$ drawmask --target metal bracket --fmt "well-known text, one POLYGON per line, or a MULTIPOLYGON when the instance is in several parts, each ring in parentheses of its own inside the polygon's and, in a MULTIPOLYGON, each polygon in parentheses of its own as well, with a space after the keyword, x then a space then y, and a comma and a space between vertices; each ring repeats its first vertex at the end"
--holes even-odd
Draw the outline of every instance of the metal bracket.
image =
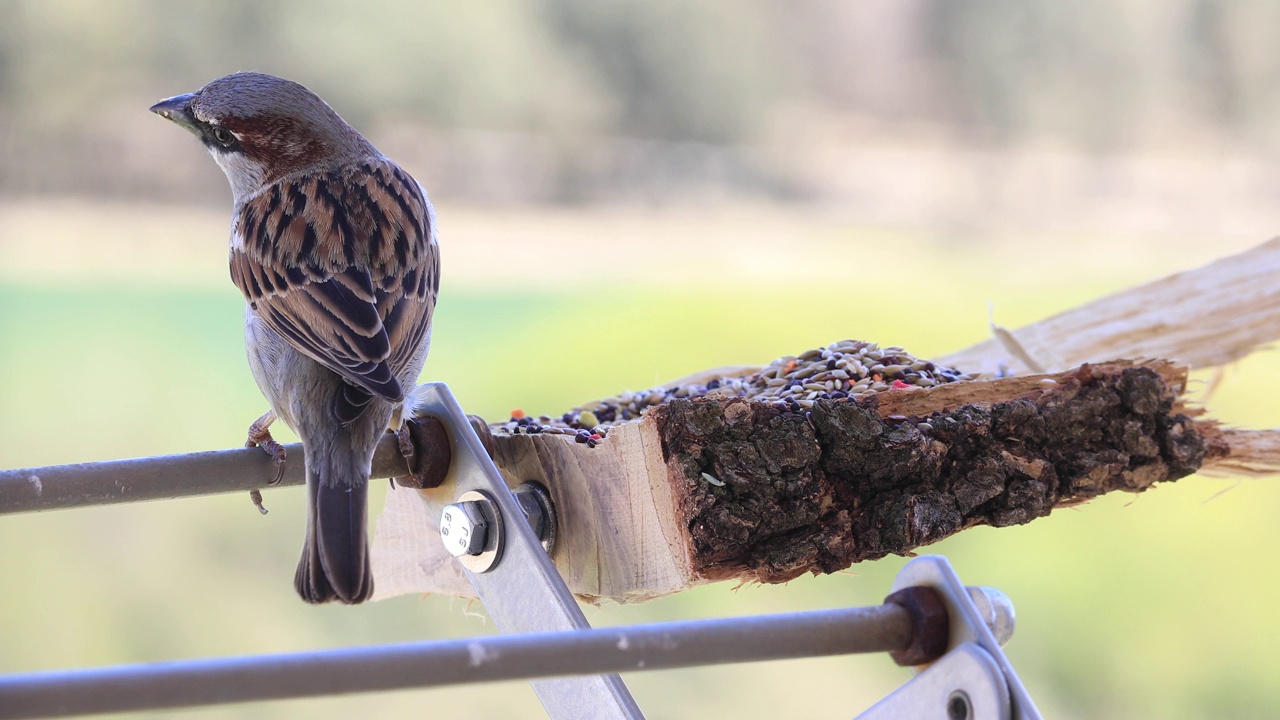
POLYGON ((892 584, 895 591, 913 587, 929 587, 937 592, 946 608, 949 621, 946 653, 914 678, 861 715, 860 720, 883 720, 902 717, 945 717, 951 720, 1041 720, 1041 716, 1000 646, 1012 636, 1015 623, 1013 607, 1006 596, 992 588, 965 587, 947 560, 940 556, 921 556, 904 565, 892 584))
POLYGON ((1010 706, 1008 686, 998 666, 987 652, 973 643, 965 642, 954 648, 920 674, 859 716, 857 720, 895 720, 899 718, 946 718, 950 720, 1010 720, 1010 706))
MULTIPOLYGON (((419 413, 439 417, 448 429, 452 452, 452 464, 440 490, 428 496, 434 512, 441 515, 449 503, 437 503, 434 498, 450 496, 459 501, 468 490, 484 493, 495 510, 494 518, 502 527, 502 547, 495 548, 493 562, 485 571, 474 571, 464 563, 464 572, 499 629, 507 633, 586 629, 590 626, 538 538, 526 522, 502 522, 503 518, 526 517, 453 394, 444 383, 431 383, 416 390, 419 413)), ((554 718, 587 718, 640 720, 644 717, 621 679, 614 674, 533 681, 533 687, 548 714, 554 718)))

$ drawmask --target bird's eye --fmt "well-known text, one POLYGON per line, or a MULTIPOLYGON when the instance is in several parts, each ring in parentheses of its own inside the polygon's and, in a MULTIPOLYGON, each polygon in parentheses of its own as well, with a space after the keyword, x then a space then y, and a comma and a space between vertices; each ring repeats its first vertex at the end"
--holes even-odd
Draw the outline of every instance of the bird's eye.
POLYGON ((225 147, 230 146, 235 140, 234 135, 224 127, 216 126, 212 128, 212 136, 217 143, 225 147))

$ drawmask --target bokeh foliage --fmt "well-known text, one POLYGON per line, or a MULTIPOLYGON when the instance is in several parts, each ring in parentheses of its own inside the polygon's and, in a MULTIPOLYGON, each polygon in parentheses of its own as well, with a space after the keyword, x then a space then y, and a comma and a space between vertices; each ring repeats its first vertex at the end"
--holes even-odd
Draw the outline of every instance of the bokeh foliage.
MULTIPOLYGON (((1280 146, 1275 116, 1280 96, 1280 58, 1271 50, 1280 9, 1264 0, 1150 0, 1057 2, 1053 0, 915 0, 856 3, 803 0, 782 5, 755 0, 654 1, 504 0, 476 4, 367 2, 357 9, 336 0, 233 0, 199 3, 129 0, 106 4, 75 0, 5 0, 0 29, 0 192, 126 193, 190 199, 207 196, 209 183, 162 177, 134 158, 147 152, 149 133, 121 131, 111 119, 154 99, 158 88, 176 94, 233 70, 256 69, 295 78, 319 91, 360 127, 405 123, 422 136, 461 129, 515 135, 503 172, 520 178, 522 195, 563 200, 626 193, 629 174, 681 175, 695 166, 728 162, 736 184, 777 194, 822 192, 785 181, 802 167, 795 156, 761 160, 737 151, 717 160, 677 152, 660 162, 627 157, 628 153, 656 154, 649 142, 738 147, 772 143, 794 151, 809 138, 793 124, 836 125, 846 134, 881 128, 927 126, 964 141, 1002 147, 1044 137, 1087 152, 1107 153, 1187 141, 1228 140, 1272 156, 1280 146), (525 178, 522 165, 541 164, 549 169, 525 178)), ((449 192, 484 199, 503 196, 491 183, 452 183, 449 192)))
MULTIPOLYGON (((0 466, 15 467, 234 447, 264 406, 243 361, 239 298, 225 276, 226 182, 191 139, 144 112, 150 103, 236 69, 261 69, 305 81, 427 184, 438 206, 445 245, 444 288, 426 379, 447 381, 470 411, 498 419, 513 408, 554 413, 583 401, 719 365, 757 363, 845 337, 866 338, 931 356, 986 338, 988 315, 1010 327, 1259 242, 1278 227, 1276 8, 1260 0, 1078 0, 658 1, 507 0, 479 3, 213 2, 0 0, 0 466)), ((968 581, 1005 589, 1021 613, 1011 658, 1049 717, 1255 717, 1280 715, 1273 644, 1280 577, 1266 559, 1279 542, 1280 491, 1270 479, 1236 484, 1197 477, 1139 496, 1108 497, 1020 528, 974 529, 938 545, 968 581)), ((268 491, 266 519, 238 496, 0 518, 0 672, 339 646, 492 632, 472 607, 438 598, 403 598, 359 608, 304 607, 289 586, 303 527, 299 492, 268 491)), ((636 675, 628 679, 651 717, 851 717, 907 677, 884 658, 845 658, 636 675)), ((835 575, 766 588, 713 586, 641 606, 588 609, 597 625, 879 603, 902 559, 890 558, 835 575)), ((193 711, 190 717, 378 717, 469 712, 475 717, 537 716, 536 700, 522 684, 193 711)), ((1232 368, 1209 407, 1223 419, 1256 427, 1277 425, 1277 360, 1268 352, 1232 368)))

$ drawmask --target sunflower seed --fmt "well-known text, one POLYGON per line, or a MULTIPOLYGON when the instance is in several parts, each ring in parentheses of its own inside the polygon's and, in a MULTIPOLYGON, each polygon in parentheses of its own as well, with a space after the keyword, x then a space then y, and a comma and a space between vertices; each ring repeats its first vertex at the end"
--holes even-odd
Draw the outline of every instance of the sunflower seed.
POLYGON ((725 482, 716 478, 712 475, 703 471, 701 475, 704 480, 708 483, 712 485, 717 487, 721 487, 725 486, 725 482))

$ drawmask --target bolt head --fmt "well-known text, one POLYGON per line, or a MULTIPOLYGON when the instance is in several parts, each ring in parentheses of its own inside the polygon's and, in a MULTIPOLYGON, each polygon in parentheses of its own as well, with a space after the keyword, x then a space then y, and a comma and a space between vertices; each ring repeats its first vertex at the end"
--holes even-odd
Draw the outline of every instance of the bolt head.
POLYGON ((443 508, 440 523, 440 534, 446 549, 453 557, 460 557, 470 555, 478 555, 484 551, 488 541, 488 522, 479 501, 465 501, 447 505, 443 508))
POLYGON ((1016 624, 1016 615, 1012 601, 1006 594, 995 588, 984 586, 971 586, 966 589, 977 610, 999 644, 1003 646, 1012 638, 1016 624))

